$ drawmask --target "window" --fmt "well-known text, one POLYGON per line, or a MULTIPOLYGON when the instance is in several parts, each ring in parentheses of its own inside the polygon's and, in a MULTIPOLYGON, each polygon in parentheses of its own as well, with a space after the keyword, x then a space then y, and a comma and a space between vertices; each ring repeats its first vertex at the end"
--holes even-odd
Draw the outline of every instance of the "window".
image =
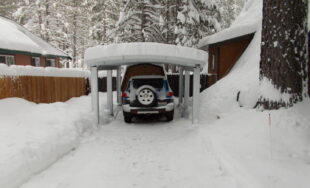
POLYGON ((212 70, 215 71, 215 56, 216 55, 212 54, 212 70))
POLYGON ((55 59, 46 59, 46 66, 55 67, 56 66, 55 61, 55 59))
POLYGON ((0 55, 0 63, 3 63, 8 65, 9 66, 15 64, 15 60, 14 56, 10 55, 0 55))
POLYGON ((150 85, 156 88, 162 88, 163 86, 163 79, 159 78, 151 78, 149 79, 133 79, 133 86, 136 90, 137 89, 142 86, 145 85, 150 85))
POLYGON ((32 66, 39 67, 40 65, 40 57, 32 57, 31 64, 32 66))

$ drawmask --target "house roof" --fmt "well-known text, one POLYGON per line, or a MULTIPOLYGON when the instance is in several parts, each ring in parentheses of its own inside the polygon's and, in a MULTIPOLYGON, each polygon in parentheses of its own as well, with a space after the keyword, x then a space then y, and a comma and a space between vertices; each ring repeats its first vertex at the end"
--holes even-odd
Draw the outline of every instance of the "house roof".
POLYGON ((194 67, 198 64, 201 68, 207 63, 208 55, 205 51, 197 49, 192 48, 173 45, 166 44, 143 42, 145 43, 126 43, 105 45, 101 45, 87 49, 85 53, 85 61, 88 66, 100 66, 109 67, 124 65, 128 65, 138 63, 149 63, 172 64, 179 65, 187 67, 194 67))
POLYGON ((226 41, 236 38, 254 33, 259 29, 262 21, 262 16, 263 0, 248 0, 239 15, 229 28, 223 30, 210 36, 208 36, 200 40, 198 47, 200 48, 208 45, 226 41))
POLYGON ((40 55, 50 57, 57 57, 70 58, 68 55, 52 46, 48 43, 33 34, 28 30, 20 25, 6 18, 0 16, 0 52, 5 53, 12 53, 36 55, 40 55))

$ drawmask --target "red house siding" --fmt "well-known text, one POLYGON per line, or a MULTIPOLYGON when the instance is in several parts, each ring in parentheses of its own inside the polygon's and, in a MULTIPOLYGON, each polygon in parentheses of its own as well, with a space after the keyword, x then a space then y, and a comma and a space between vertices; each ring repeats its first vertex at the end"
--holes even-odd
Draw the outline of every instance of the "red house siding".
MULTIPOLYGON (((26 66, 27 65, 31 65, 31 61, 32 57, 39 57, 37 56, 33 56, 18 54, 16 54, 14 55, 15 59, 15 64, 18 65, 22 65, 26 66)), ((42 67, 46 67, 46 59, 50 59, 45 57, 43 57, 41 55, 40 60, 40 66, 42 67)), ((50 58, 51 59, 55 59, 55 67, 61 68, 62 67, 60 63, 60 58, 56 57, 58 58, 50 58)))
POLYGON ((15 64, 18 65, 31 65, 31 57, 27 55, 16 54, 15 57, 15 64))

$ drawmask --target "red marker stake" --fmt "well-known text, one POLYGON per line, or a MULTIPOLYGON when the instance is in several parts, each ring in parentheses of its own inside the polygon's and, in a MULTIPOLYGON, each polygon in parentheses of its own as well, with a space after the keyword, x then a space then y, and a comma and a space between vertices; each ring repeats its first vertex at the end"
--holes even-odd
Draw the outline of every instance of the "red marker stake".
POLYGON ((272 156, 272 141, 271 126, 271 115, 269 112, 269 130, 270 144, 270 155, 271 161, 273 157, 272 156))

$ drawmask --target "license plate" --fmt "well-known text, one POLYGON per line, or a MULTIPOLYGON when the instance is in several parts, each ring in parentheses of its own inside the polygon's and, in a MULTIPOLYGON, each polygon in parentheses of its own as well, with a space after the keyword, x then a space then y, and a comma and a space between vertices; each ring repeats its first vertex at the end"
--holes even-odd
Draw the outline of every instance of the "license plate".
POLYGON ((163 105, 167 105, 167 102, 158 102, 158 105, 162 106, 163 105))
POLYGON ((141 114, 157 114, 160 112, 156 111, 139 111, 136 113, 141 114))

